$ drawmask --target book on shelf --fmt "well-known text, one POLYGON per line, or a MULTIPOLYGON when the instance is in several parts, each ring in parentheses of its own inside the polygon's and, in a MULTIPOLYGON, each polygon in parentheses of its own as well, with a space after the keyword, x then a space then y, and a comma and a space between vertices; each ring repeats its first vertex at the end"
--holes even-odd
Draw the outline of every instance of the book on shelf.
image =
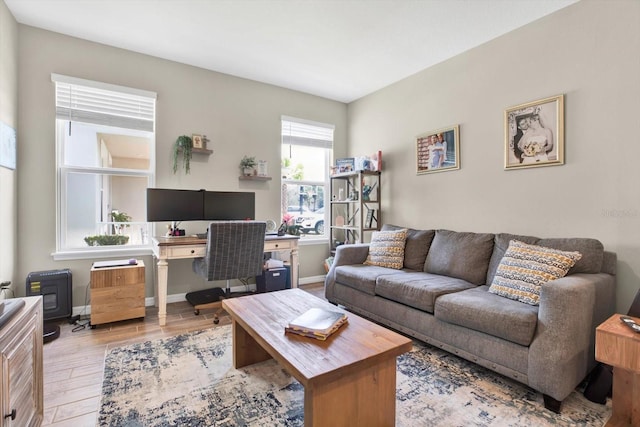
POLYGON ((332 310, 328 310, 320 308, 311 308, 288 323, 285 328, 285 332, 292 333, 317 339, 324 340, 339 329, 343 325, 348 322, 346 313, 332 310))

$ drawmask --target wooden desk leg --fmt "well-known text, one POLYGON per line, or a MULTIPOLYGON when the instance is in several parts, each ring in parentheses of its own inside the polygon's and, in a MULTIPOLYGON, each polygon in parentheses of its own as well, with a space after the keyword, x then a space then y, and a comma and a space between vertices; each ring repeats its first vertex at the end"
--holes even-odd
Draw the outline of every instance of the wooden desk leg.
MULTIPOLYGON (((152 269, 154 288, 154 307, 158 308, 159 306, 158 279, 158 275, 157 262, 156 262, 152 264, 153 269, 152 269)), ((155 257, 154 255, 154 259, 156 259, 155 257)))
POLYGON ((396 359, 393 357, 374 366, 355 372, 346 371, 344 375, 334 381, 327 383, 316 382, 305 388, 304 405, 304 427, 339 426, 351 427, 356 426, 364 427, 375 426, 395 426, 396 392, 396 359))
POLYGON ((613 373, 612 416, 606 425, 607 427, 620 426, 640 426, 640 374, 620 368, 614 366, 613 373))
POLYGON ((159 259, 157 264, 158 274, 158 288, 156 296, 158 301, 158 309, 159 326, 166 326, 166 308, 167 292, 168 270, 168 264, 167 260, 159 259))
POLYGON ((297 247, 290 251, 291 274, 291 284, 292 288, 297 288, 298 286, 298 271, 299 267, 298 262, 298 251, 297 247))
POLYGON ((234 320, 232 320, 233 346, 233 366, 237 369, 256 363, 271 359, 272 357, 246 332, 244 328, 234 320))

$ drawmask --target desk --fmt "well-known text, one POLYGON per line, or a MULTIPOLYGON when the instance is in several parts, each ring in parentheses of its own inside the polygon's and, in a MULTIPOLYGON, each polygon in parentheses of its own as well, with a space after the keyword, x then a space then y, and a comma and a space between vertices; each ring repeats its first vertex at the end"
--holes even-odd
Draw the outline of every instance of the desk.
MULTIPOLYGON (((194 237, 155 237, 152 239, 154 257, 158 260, 157 265, 157 274, 155 282, 155 287, 156 305, 159 309, 158 315, 160 327, 166 325, 166 307, 168 272, 168 260, 177 259, 200 258, 206 256, 206 246, 207 240, 194 237)), ((265 243, 264 252, 269 252, 290 251, 291 281, 292 288, 297 288, 298 284, 298 245, 299 237, 288 235, 283 236, 271 235, 265 236, 265 243)))
MULTIPOLYGON (((634 332, 620 321, 620 314, 615 314, 596 328, 595 358, 599 361, 613 366, 612 416, 605 426, 640 426, 640 334, 634 332)), ((637 323, 640 319, 635 318, 637 323)))

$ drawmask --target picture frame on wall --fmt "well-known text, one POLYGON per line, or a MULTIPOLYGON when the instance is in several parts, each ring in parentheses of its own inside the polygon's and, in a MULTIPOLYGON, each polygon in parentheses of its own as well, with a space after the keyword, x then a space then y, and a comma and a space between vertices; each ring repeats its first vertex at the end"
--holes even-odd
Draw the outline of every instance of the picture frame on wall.
POLYGON ((459 124, 421 134, 416 137, 416 168, 418 175, 445 171, 456 170, 460 168, 459 137, 459 124))
POLYGON ((560 165, 564 164, 564 94, 546 98, 522 104, 506 109, 504 115, 505 139, 505 170, 513 169, 560 165))
POLYGON ((204 148, 203 138, 202 135, 194 134, 193 133, 192 138, 193 148, 197 148, 202 149, 204 148))

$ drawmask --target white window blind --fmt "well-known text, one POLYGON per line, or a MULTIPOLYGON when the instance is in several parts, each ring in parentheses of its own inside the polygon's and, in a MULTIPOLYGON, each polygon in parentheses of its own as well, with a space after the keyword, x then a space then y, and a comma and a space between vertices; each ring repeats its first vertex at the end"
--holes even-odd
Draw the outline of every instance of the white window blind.
POLYGON ((51 77, 56 87, 56 118, 65 120, 154 132, 156 94, 152 92, 60 75, 53 73, 51 77))
POLYGON ((334 126, 332 125, 292 118, 282 116, 282 144, 307 146, 332 149, 333 140, 334 126))

